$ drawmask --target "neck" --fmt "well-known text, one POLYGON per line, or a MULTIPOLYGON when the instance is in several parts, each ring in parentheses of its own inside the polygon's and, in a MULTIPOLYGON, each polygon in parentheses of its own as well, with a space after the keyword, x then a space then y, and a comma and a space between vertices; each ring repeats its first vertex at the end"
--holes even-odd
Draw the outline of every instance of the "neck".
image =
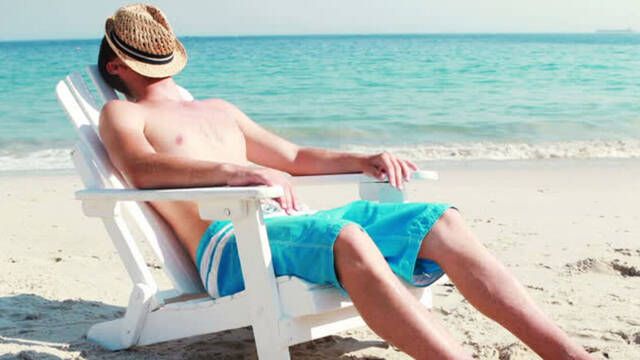
POLYGON ((157 101, 179 101, 183 100, 176 84, 170 76, 166 78, 147 78, 129 89, 136 100, 136 102, 157 101))

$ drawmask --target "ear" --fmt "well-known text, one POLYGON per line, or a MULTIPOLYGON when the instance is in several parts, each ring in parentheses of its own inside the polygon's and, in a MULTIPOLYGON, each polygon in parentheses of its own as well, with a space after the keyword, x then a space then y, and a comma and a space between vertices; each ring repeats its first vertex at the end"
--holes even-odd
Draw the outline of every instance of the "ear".
POLYGON ((126 64, 123 63, 119 58, 115 58, 107 63, 105 68, 108 73, 112 75, 119 75, 119 73, 123 71, 122 70, 126 68, 126 64))

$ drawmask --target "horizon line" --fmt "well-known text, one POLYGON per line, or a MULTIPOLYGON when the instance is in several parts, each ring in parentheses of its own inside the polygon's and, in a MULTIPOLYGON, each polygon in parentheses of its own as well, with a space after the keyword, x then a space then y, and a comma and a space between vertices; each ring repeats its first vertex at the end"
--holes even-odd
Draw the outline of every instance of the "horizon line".
MULTIPOLYGON (((586 35, 590 34, 597 35, 639 35, 640 33, 631 28, 629 32, 607 32, 600 29, 594 29, 593 31, 573 32, 544 31, 534 32, 521 31, 507 32, 400 32, 370 33, 285 33, 263 34, 233 34, 203 35, 201 34, 176 36, 179 38, 256 38, 281 37, 345 37, 352 36, 356 37, 377 36, 403 36, 448 35, 549 35, 586 35)), ((100 40, 102 37, 61 37, 57 38, 24 38, 4 39, 0 38, 0 42, 35 42, 58 41, 79 41, 100 40)))

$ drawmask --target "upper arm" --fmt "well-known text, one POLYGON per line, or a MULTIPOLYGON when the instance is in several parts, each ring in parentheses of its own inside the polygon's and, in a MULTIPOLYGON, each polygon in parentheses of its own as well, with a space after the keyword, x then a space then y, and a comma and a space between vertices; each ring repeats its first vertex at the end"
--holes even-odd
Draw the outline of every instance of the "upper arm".
POLYGON ((232 113, 233 118, 235 119, 245 138, 247 147, 247 154, 248 160, 254 163, 273 168, 288 172, 293 172, 292 167, 296 159, 299 149, 297 145, 267 130, 252 120, 238 108, 229 103, 224 103, 228 111, 232 113))
POLYGON ((107 103, 103 108, 100 115, 99 131, 101 139, 106 149, 110 159, 117 169, 130 179, 135 176, 136 166, 145 156, 155 153, 155 151, 144 135, 144 118, 141 113, 134 104, 127 103, 122 101, 115 100, 107 103))

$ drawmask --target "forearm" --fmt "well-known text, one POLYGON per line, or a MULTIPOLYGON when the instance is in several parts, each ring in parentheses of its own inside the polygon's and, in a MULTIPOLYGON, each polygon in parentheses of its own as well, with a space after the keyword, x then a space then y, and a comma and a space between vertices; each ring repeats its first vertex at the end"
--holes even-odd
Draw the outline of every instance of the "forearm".
POLYGON ((144 157, 132 162, 125 171, 125 175, 134 186, 138 188, 165 188, 210 186, 227 185, 228 180, 233 173, 241 170, 242 166, 232 164, 198 160, 191 159, 172 155, 155 153, 144 157))
POLYGON ((293 163, 292 170, 288 171, 293 175, 310 175, 363 172, 363 161, 369 155, 333 151, 317 148, 304 147, 299 149, 293 163))

